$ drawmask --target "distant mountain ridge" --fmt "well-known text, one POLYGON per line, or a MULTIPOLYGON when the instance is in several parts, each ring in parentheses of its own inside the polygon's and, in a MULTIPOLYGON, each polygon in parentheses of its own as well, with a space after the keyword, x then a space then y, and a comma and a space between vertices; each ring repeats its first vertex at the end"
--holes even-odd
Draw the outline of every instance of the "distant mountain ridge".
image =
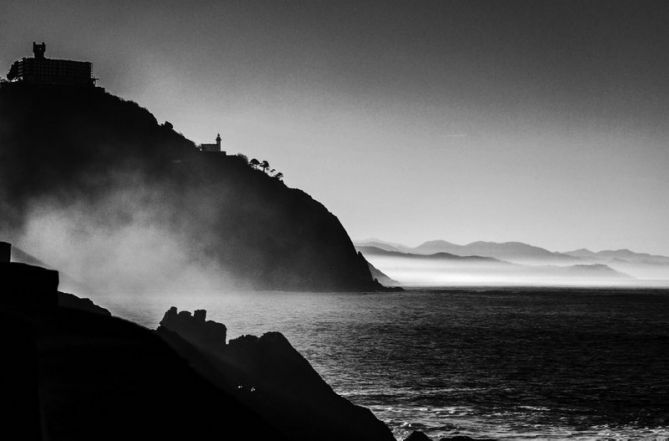
POLYGON ((609 250, 605 250, 594 252, 588 249, 584 248, 566 252, 565 254, 583 259, 594 260, 619 260, 631 263, 640 263, 654 265, 669 265, 669 257, 667 256, 635 252, 628 249, 609 250))
POLYGON ((378 239, 355 242, 356 248, 376 267, 392 278, 409 286, 442 286, 462 284, 507 284, 511 285, 536 284, 616 285, 620 283, 659 286, 669 285, 669 257, 637 252, 628 249, 593 251, 584 248, 566 252, 557 252, 521 242, 494 242, 478 241, 463 245, 441 240, 428 241, 414 247, 388 242, 378 239))
POLYGON ((601 263, 582 263, 570 265, 530 265, 502 260, 491 257, 475 256, 463 256, 442 252, 430 254, 419 254, 393 251, 373 246, 358 246, 357 248, 366 258, 382 267, 390 262, 396 262, 389 267, 398 266, 397 262, 426 262, 432 267, 437 264, 437 271, 445 275, 450 274, 475 278, 482 280, 492 277, 498 280, 506 279, 508 283, 541 283, 541 280, 561 281, 567 283, 579 280, 583 282, 590 281, 619 280, 634 279, 630 276, 601 263))
POLYGON ((429 255, 439 253, 446 253, 458 256, 477 256, 517 262, 525 262, 533 260, 539 260, 545 263, 575 263, 579 262, 579 257, 551 251, 546 249, 520 242, 506 242, 502 243, 478 241, 463 245, 457 244, 443 240, 434 240, 425 242, 416 247, 412 247, 384 242, 378 239, 356 243, 356 247, 373 246, 388 251, 401 252, 413 254, 429 255))
POLYGON ((506 242, 502 243, 479 241, 470 243, 466 245, 459 245, 440 240, 425 242, 412 250, 419 254, 425 254, 437 252, 447 252, 458 255, 477 255, 487 257, 492 257, 505 260, 519 260, 540 259, 567 262, 572 262, 576 260, 573 256, 569 256, 561 253, 554 252, 538 247, 519 242, 506 242))
POLYGON ((479 256, 462 256, 443 252, 439 252, 432 254, 419 254, 388 250, 383 248, 371 246, 360 246, 356 248, 365 255, 379 255, 399 257, 415 259, 446 259, 458 261, 476 261, 502 263, 500 264, 508 263, 495 258, 479 256))
POLYGON ((447 253, 459 256, 471 256, 490 257, 510 261, 534 259, 543 260, 552 260, 556 263, 575 264, 581 261, 607 261, 618 259, 626 262, 650 264, 669 265, 669 257, 667 256, 636 252, 628 249, 593 251, 585 248, 564 252, 558 252, 518 241, 503 242, 477 241, 462 245, 443 240, 435 240, 427 241, 415 247, 411 247, 396 243, 387 242, 377 239, 355 242, 357 248, 370 246, 389 251, 413 254, 424 254, 447 253))

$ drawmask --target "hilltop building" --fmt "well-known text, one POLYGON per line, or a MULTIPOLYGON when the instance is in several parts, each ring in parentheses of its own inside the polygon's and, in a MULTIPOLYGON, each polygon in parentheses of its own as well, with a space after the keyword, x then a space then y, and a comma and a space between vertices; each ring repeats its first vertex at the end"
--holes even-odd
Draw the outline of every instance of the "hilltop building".
POLYGON ((24 58, 13 63, 7 77, 8 81, 36 85, 53 85, 87 87, 94 87, 95 80, 92 76, 92 64, 87 62, 53 59, 49 59, 45 57, 46 45, 45 43, 38 44, 33 41, 33 58, 24 58))
POLYGON ((205 152, 219 152, 225 154, 225 153, 226 152, 221 150, 221 138, 219 133, 215 139, 215 143, 208 144, 206 143, 199 146, 200 151, 205 152))

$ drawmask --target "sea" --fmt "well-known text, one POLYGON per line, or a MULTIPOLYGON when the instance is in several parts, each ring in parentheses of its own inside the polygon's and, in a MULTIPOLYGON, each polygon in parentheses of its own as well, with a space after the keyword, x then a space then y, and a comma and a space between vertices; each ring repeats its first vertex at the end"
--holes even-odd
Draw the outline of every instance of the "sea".
POLYGON ((221 293, 214 295, 152 295, 94 299, 117 315, 154 329, 169 306, 190 310, 207 309, 209 318, 226 324, 229 338, 280 330, 337 392, 354 403, 370 408, 379 418, 388 424, 399 441, 416 429, 424 432, 433 439, 460 435, 508 440, 669 440, 669 290, 647 289, 473 288, 469 287, 381 293, 294 293, 287 292, 221 293))

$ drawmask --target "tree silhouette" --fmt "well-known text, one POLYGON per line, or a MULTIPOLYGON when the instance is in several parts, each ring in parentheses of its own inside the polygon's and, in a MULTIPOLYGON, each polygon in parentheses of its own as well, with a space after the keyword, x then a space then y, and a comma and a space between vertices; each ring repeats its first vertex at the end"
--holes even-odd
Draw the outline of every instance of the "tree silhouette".
POLYGON ((260 166, 260 162, 255 158, 254 158, 250 160, 249 165, 254 169, 260 166))
POLYGON ((263 172, 267 172, 266 171, 270 166, 268 162, 269 161, 264 160, 260 163, 260 167, 261 167, 263 172))
POLYGON ((275 178, 281 181, 282 180, 284 176, 283 173, 280 172, 275 175, 274 174, 274 178, 275 178))

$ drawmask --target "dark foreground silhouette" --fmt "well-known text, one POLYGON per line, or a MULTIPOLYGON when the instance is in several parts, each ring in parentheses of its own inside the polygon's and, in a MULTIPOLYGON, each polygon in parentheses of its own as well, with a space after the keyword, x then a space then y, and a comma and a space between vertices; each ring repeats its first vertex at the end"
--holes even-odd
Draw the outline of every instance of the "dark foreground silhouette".
POLYGON ((372 277, 366 261, 356 250, 338 219, 321 204, 302 191, 287 187, 279 178, 267 174, 263 164, 254 168, 244 156, 201 152, 194 143, 175 131, 169 123, 159 124, 151 113, 132 102, 124 101, 99 89, 17 83, 0 86, 0 213, 0 231, 18 236, 35 212, 43 213, 43 208, 68 211, 73 208, 83 208, 91 228, 105 232, 130 227, 137 216, 150 220, 151 227, 173 233, 183 245, 183 253, 203 266, 213 266, 233 282, 260 289, 321 290, 376 290, 382 288, 372 277), (109 200, 119 204, 110 208, 109 200))
MULTIPOLYGON (((227 329, 223 324, 206 320, 206 310, 196 310, 193 314, 173 307, 165 313, 157 331, 174 349, 185 357, 199 373, 257 413, 292 440, 303 441, 316 440, 333 441, 394 440, 390 430, 367 409, 353 404, 336 394, 280 332, 270 332, 259 337, 247 335, 226 342, 227 329)), ((432 441, 423 432, 414 432, 404 441, 432 441)), ((489 439, 476 439, 465 436, 442 438, 440 441, 494 441, 489 439)))
POLYGON ((52 440, 56 441, 97 440, 210 439, 213 435, 220 439, 245 439, 252 440, 285 439, 278 431, 234 397, 220 390, 194 372, 185 360, 178 355, 153 332, 115 317, 91 303, 57 291, 58 276, 56 272, 0 259, 0 321, 3 357, 0 366, 0 386, 3 392, 0 411, 2 418, 0 439, 23 440, 52 440))
POLYGON ((115 317, 89 300, 58 291, 58 273, 30 265, 10 262, 10 245, 0 242, 0 321, 3 357, 0 369, 2 439, 67 441, 88 440, 203 440, 208 439, 253 440, 342 440, 393 441, 391 431, 367 409, 355 406, 335 393, 280 333, 270 333, 259 337, 245 336, 226 343, 226 329, 224 325, 206 320, 206 312, 197 310, 195 315, 170 309, 157 331, 151 331, 115 317))
POLYGON ((173 307, 165 315, 157 332, 190 361, 203 376, 259 414, 290 439, 304 441, 319 439, 335 441, 394 440, 390 430, 367 409, 353 404, 336 394, 301 355, 296 351, 281 333, 271 332, 258 337, 246 335, 225 343, 226 328, 221 324, 205 320, 205 312, 201 310, 192 315, 186 311, 179 312, 173 307))

